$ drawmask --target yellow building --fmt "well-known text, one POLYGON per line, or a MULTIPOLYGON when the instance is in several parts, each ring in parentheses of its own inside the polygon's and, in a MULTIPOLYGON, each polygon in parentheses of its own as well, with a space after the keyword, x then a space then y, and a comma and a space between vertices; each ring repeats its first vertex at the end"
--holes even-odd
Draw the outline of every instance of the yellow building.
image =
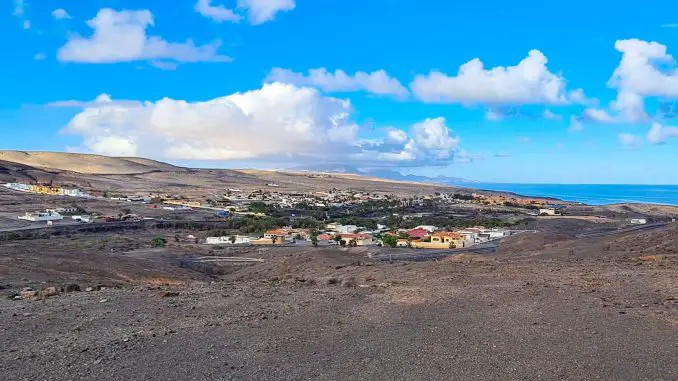
POLYGON ((250 244, 253 245, 284 245, 285 241, 284 237, 276 237, 275 243, 273 239, 274 238, 263 238, 252 240, 250 240, 250 244))
POLYGON ((49 195, 63 195, 63 192, 62 188, 48 186, 38 185, 33 185, 31 188, 32 191, 36 193, 44 194, 49 195))
POLYGON ((434 233, 430 236, 430 241, 427 242, 423 241, 412 241, 410 245, 414 248, 435 249, 464 248, 464 237, 458 233, 452 232, 438 232, 434 233))
POLYGON ((164 204, 175 205, 184 206, 194 208, 200 208, 203 204, 199 201, 179 200, 164 200, 163 202, 164 204))

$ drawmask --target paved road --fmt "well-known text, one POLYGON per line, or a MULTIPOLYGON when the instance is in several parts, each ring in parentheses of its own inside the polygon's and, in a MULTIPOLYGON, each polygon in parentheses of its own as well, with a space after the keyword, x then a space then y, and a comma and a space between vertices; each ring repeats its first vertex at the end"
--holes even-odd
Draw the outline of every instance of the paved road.
POLYGON ((622 229, 611 230, 598 232, 586 233, 577 234, 575 237, 578 238, 589 238, 620 234, 625 233, 641 231, 658 229, 664 227, 668 224, 666 223, 656 223, 654 224, 640 225, 622 229))
POLYGON ((421 261, 434 260, 448 256, 466 253, 481 254, 491 254, 495 252, 498 246, 498 242, 491 245, 486 245, 467 248, 443 250, 431 249, 395 249, 387 253, 371 254, 369 257, 378 261, 384 261, 388 262, 397 261, 421 261))

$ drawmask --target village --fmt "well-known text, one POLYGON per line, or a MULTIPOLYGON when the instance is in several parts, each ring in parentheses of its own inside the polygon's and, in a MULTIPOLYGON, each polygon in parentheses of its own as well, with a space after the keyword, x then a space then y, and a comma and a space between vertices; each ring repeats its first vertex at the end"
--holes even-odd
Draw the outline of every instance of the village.
POLYGON ((515 197, 488 196, 476 193, 438 193, 416 197, 399 197, 395 195, 333 190, 319 192, 291 193, 259 189, 248 192, 230 188, 222 196, 202 199, 187 199, 180 195, 158 194, 110 194, 104 191, 83 191, 79 189, 34 184, 8 183, 3 186, 11 190, 45 196, 55 196, 78 199, 105 201, 121 206, 121 212, 109 215, 88 211, 72 202, 41 211, 27 211, 16 218, 29 222, 34 226, 73 223, 135 222, 160 218, 165 220, 210 219, 230 222, 230 228, 200 239, 202 244, 225 246, 287 245, 340 246, 352 247, 363 246, 404 247, 422 249, 441 249, 464 248, 508 236, 512 233, 506 226, 484 226, 470 221, 459 226, 438 226, 428 222, 437 205, 455 205, 463 207, 498 206, 518 207, 529 213, 540 211, 545 214, 555 213, 553 209, 548 209, 545 201, 515 197), (139 206, 133 211, 128 206, 139 206), (158 212, 168 213, 157 217, 158 212), (421 224, 410 226, 418 220, 421 224))
POLYGON ((328 223, 322 231, 310 229, 298 229, 286 227, 266 231, 263 236, 255 235, 239 235, 207 237, 204 242, 209 245, 236 245, 240 246, 257 245, 293 245, 309 243, 314 246, 333 245, 352 247, 369 246, 404 247, 426 249, 444 249, 467 248, 475 245, 510 236, 512 232, 508 229, 496 228, 475 227, 451 231, 440 230, 435 226, 418 226, 412 229, 398 229, 394 231, 383 225, 379 225, 377 230, 370 231, 354 225, 343 225, 336 223, 328 223))

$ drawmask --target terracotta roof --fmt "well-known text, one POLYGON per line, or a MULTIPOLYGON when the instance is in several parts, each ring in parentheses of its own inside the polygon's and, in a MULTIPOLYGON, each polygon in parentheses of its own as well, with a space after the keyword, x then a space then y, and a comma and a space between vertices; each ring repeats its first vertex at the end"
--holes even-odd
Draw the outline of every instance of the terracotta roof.
POLYGON ((341 234, 341 237, 345 239, 360 239, 362 240, 371 238, 372 237, 368 234, 362 233, 344 233, 346 234, 341 234))
POLYGON ((437 232, 432 234, 432 236, 447 237, 457 238, 458 239, 462 237, 459 233, 453 232, 449 232, 443 231, 445 232, 437 232))
POLYGON ((412 229, 407 231, 408 236, 414 238, 422 238, 430 234, 429 233, 427 230, 426 230, 422 228, 415 228, 417 229, 412 229))
POLYGON ((273 229, 275 230, 270 230, 266 231, 266 234, 273 235, 283 236, 287 235, 288 231, 283 229, 273 229))

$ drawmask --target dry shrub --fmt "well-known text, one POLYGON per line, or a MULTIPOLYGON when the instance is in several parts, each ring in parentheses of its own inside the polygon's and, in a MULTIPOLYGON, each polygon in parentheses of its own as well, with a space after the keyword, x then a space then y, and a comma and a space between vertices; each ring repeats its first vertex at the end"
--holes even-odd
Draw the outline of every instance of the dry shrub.
POLYGON ((349 277, 342 282, 342 285, 345 287, 354 288, 352 287, 357 287, 357 283, 355 277, 349 277))
POLYGON ((147 277, 142 279, 143 282, 149 285, 158 286, 177 286, 185 284, 183 283, 185 282, 174 279, 162 277, 147 277))
POLYGON ((666 256, 662 255, 646 255, 644 256, 640 256, 636 258, 640 261, 647 262, 653 262, 662 261, 666 259, 666 256))

